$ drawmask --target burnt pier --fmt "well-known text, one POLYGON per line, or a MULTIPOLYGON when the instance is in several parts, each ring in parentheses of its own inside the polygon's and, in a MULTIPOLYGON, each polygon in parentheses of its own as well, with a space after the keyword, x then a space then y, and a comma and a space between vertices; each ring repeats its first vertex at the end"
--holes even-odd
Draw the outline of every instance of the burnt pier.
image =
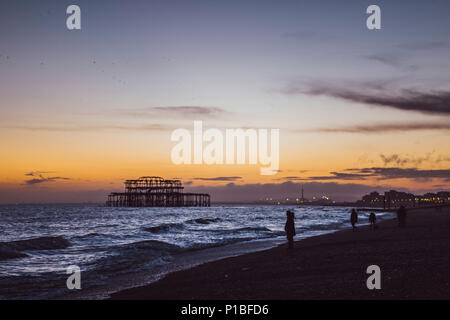
POLYGON ((180 180, 169 180, 154 176, 145 176, 138 179, 128 180, 125 181, 125 192, 114 192, 109 195, 105 206, 118 207, 188 207, 192 206, 203 207, 210 207, 210 195, 201 193, 184 193, 182 184, 180 180))

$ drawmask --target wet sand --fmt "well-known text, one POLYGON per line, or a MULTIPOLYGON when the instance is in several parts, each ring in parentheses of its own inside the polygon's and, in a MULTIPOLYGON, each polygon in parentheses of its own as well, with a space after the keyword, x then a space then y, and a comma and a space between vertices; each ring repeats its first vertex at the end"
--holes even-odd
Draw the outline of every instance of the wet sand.
POLYGON ((450 299, 450 207, 438 211, 431 209, 412 210, 408 212, 406 228, 399 228, 395 219, 381 222, 378 229, 373 231, 366 227, 359 227, 357 231, 345 230, 297 241, 293 250, 288 250, 285 245, 267 250, 224 259, 203 264, 190 269, 172 273, 160 280, 145 286, 125 290, 111 295, 112 299, 316 299, 450 299), (367 290, 366 281, 369 276, 366 272, 367 266, 376 264, 381 268, 381 290, 367 290))

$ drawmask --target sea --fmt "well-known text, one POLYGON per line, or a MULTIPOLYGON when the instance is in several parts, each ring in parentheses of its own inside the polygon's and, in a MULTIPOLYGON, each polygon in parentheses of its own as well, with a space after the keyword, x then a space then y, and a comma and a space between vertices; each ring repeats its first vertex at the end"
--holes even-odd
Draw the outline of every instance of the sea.
MULTIPOLYGON (((163 277, 167 273, 221 258, 274 247, 285 242, 284 226, 286 217, 286 210, 294 210, 297 239, 328 233, 348 227, 351 207, 315 206, 214 205, 210 207, 136 208, 113 208, 97 204, 49 205, 0 205, 0 299, 92 299, 107 298, 110 292, 145 284, 163 277), (81 278, 81 289, 68 289, 67 284, 69 266, 79 267, 81 278)), ((359 224, 367 224, 369 212, 359 212, 359 224)), ((389 217, 393 214, 386 212, 377 212, 378 221, 389 217)))

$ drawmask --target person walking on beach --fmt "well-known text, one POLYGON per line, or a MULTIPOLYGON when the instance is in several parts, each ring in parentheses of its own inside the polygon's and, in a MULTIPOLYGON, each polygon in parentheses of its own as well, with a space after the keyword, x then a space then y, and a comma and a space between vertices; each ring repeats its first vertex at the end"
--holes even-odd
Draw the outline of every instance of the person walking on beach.
POLYGON ((397 217, 399 225, 399 227, 405 227, 406 225, 406 209, 403 205, 398 209, 397 213, 397 217))
POLYGON ((356 231, 356 227, 355 224, 357 223, 358 219, 358 215, 356 210, 354 209, 353 208, 351 213, 350 220, 350 221, 352 225, 352 228, 353 232, 356 231))
POLYGON ((293 239, 294 235, 296 235, 295 229, 294 216, 294 212, 293 212, 289 210, 286 212, 287 220, 285 226, 286 238, 287 236, 288 244, 288 248, 291 249, 292 249, 294 245, 294 241, 293 239))
POLYGON ((371 212, 373 213, 370 213, 369 218, 370 226, 372 230, 375 230, 376 228, 376 217, 375 213, 371 212))

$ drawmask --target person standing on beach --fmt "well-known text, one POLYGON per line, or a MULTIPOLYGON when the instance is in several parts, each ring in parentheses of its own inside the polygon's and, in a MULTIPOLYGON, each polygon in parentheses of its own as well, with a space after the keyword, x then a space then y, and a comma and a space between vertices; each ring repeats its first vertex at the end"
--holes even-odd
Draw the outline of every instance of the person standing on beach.
POLYGON ((406 208, 404 206, 400 206, 400 207, 397 212, 397 220, 398 218, 399 227, 405 227, 406 223, 406 208))
POLYGON ((375 230, 376 226, 376 217, 375 213, 371 212, 373 213, 370 213, 369 218, 370 226, 372 230, 375 230))
POLYGON ((285 226, 286 238, 287 236, 288 244, 288 248, 291 249, 292 249, 294 245, 294 241, 293 239, 294 235, 296 235, 295 229, 294 216, 294 212, 293 212, 289 210, 286 212, 287 220, 285 226))
POLYGON ((356 231, 356 227, 355 224, 357 223, 358 219, 358 215, 356 210, 354 209, 352 209, 350 220, 351 224, 352 224, 352 228, 353 232, 356 231))

